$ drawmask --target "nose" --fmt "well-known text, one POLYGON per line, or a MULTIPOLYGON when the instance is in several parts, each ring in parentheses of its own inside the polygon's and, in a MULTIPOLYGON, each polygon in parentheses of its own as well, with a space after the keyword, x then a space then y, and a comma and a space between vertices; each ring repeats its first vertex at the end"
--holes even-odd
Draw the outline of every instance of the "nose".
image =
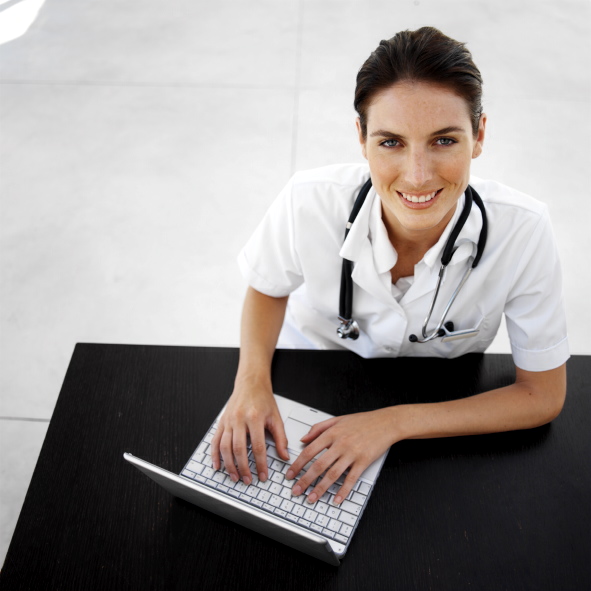
POLYGON ((418 148, 409 150, 405 164, 404 177, 406 183, 409 189, 420 190, 424 189, 429 183, 433 176, 432 163, 428 153, 422 149, 418 148))

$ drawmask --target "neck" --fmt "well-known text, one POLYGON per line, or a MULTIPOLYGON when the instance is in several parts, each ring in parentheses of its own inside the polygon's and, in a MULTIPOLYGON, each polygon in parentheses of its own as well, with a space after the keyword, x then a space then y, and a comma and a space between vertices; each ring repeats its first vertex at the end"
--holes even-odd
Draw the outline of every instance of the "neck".
POLYGON ((400 224, 397 218, 393 216, 382 206, 382 219, 385 225, 390 241, 396 250, 399 256, 405 253, 413 253, 417 261, 421 259, 428 250, 437 243, 455 212, 457 204, 437 225, 431 228, 418 230, 414 230, 406 228, 400 224))

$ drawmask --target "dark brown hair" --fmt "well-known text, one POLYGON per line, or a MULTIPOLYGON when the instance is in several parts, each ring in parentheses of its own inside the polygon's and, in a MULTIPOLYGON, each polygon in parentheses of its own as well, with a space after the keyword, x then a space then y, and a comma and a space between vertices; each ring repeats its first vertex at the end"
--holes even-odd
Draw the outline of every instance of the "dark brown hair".
POLYGON ((375 94, 401 81, 435 83, 446 87, 465 100, 469 109, 474 137, 478 132, 479 121, 482 113, 482 77, 472 58, 471 54, 464 44, 448 37, 434 27, 423 27, 415 31, 401 31, 389 40, 383 40, 358 71, 355 93, 354 106, 359 115, 363 138, 367 136, 367 110, 375 94))

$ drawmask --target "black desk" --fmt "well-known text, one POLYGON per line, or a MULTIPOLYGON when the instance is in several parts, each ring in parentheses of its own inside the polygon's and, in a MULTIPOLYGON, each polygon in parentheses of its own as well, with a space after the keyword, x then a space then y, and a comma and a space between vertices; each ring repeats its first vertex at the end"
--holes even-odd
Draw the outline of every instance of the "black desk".
MULTIPOLYGON (((589 453, 591 449, 590 358, 579 356, 569 360, 569 391, 564 412, 551 425, 528 431, 462 438, 401 442, 392 448, 367 509, 341 567, 332 567, 168 495, 122 459, 125 450, 178 473, 231 391, 238 355, 236 349, 90 345, 76 346, 0 578, 0 589, 135 589, 235 589, 255 586, 260 589, 453 590, 589 589, 591 578, 591 522, 589 453)), ((405 402, 448 399, 508 384, 513 379, 509 355, 467 356, 458 360, 392 359, 366 360, 341 352, 278 351, 274 363, 275 391, 336 415, 405 402)))

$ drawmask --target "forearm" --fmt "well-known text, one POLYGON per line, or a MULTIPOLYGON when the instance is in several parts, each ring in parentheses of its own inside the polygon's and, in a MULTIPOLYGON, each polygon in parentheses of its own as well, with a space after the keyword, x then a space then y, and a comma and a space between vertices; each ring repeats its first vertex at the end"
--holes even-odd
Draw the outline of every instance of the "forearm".
POLYGON ((566 391, 566 372, 563 366, 532 377, 531 373, 518 370, 518 378, 515 384, 466 398, 438 403, 434 403, 403 405, 386 409, 391 413, 397 433, 396 439, 417 439, 482 434, 532 428, 548 423, 557 416, 562 408, 566 391))
POLYGON ((240 360, 236 380, 238 382, 243 380, 270 381, 270 369, 273 356, 284 318, 288 297, 278 298, 267 296, 249 287, 244 302, 241 325, 240 360))

